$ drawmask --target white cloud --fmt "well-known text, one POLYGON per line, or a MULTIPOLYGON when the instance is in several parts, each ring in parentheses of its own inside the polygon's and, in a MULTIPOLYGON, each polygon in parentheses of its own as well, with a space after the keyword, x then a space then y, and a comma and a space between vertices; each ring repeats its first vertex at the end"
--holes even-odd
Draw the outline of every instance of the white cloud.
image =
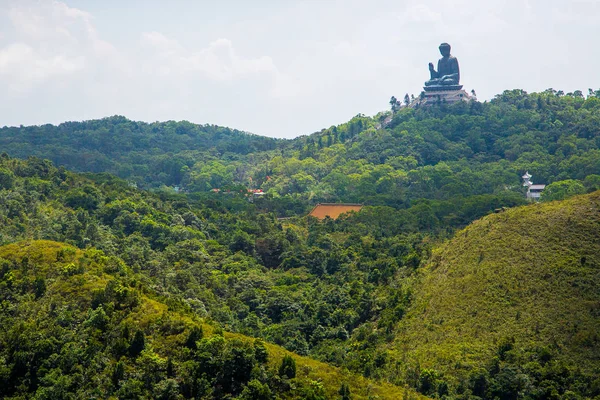
POLYGON ((80 72, 100 61, 109 67, 118 64, 120 59, 114 47, 109 43, 100 39, 92 23, 90 14, 57 1, 31 1, 23 0, 10 2, 6 13, 12 25, 11 37, 13 42, 0 49, 0 79, 5 80, 8 87, 12 90, 20 92, 32 90, 36 85, 61 76, 67 77, 80 72))
POLYGON ((271 96, 278 99, 287 98, 292 98, 305 95, 313 91, 312 85, 308 84, 302 84, 298 79, 294 78, 289 75, 278 72, 276 73, 274 81, 273 86, 270 92, 271 96))
POLYGON ((363 53, 363 49, 359 47, 356 43, 352 43, 346 40, 344 40, 337 43, 333 48, 334 54, 344 57, 354 57, 363 53))
POLYGON ((75 30, 82 31, 76 33, 84 33, 88 36, 95 36, 96 33, 91 22, 91 15, 84 11, 70 7, 63 3, 58 1, 47 1, 34 2, 26 0, 20 1, 13 1, 8 13, 9 18, 17 32, 32 39, 44 41, 54 39, 77 41, 77 36, 73 34, 75 30))
POLYGON ((483 100, 507 88, 518 87, 531 91, 552 86, 567 91, 592 86, 597 75, 593 40, 599 33, 600 2, 594 0, 565 2, 558 0, 502 0, 494 3, 471 0, 378 0, 371 8, 358 0, 311 2, 292 0, 260 8, 250 2, 237 2, 235 8, 220 2, 140 2, 129 2, 125 7, 117 0, 97 2, 74 0, 0 0, 0 125, 57 122, 107 116, 116 113, 143 120, 179 119, 233 126, 263 134, 285 136, 306 133, 337 122, 343 122, 359 112, 370 114, 386 108, 389 97, 418 92, 427 76, 427 62, 440 58, 436 47, 442 42, 449 42, 460 61, 465 88, 475 88, 483 100))
POLYGON ((271 58, 267 56, 255 58, 246 58, 239 55, 230 40, 222 38, 213 41, 205 48, 198 50, 190 50, 185 48, 179 43, 158 32, 147 32, 142 34, 142 43, 151 46, 155 51, 154 57, 148 62, 145 69, 161 75, 179 74, 183 73, 190 74, 201 74, 206 78, 217 81, 230 81, 250 75, 263 74, 277 75, 278 71, 271 58))
POLYGON ((154 31, 142 33, 141 41, 144 46, 151 49, 149 56, 144 62, 142 69, 145 73, 171 79, 191 79, 191 77, 200 77, 216 82, 227 84, 242 80, 250 80, 257 79, 269 95, 276 98, 292 97, 306 92, 308 87, 299 83, 296 79, 280 71, 276 66, 272 58, 268 56, 252 57, 245 57, 239 54, 231 40, 224 38, 217 39, 200 49, 187 49, 177 41, 170 38, 159 32, 154 31))
POLYGON ((142 44, 152 47, 154 47, 157 51, 169 53, 174 52, 178 52, 184 50, 182 46, 176 41, 168 38, 161 33, 153 31, 154 32, 144 32, 141 36, 142 40, 142 44))
MULTIPOLYGON (((0 108, 10 107, 16 109, 30 108, 29 115, 51 115, 51 109, 60 109, 54 99, 64 98, 64 111, 53 117, 63 121, 69 115, 76 119, 99 117, 116 113, 151 119, 161 117, 169 119, 184 116, 183 111, 196 108, 226 110, 227 99, 234 97, 241 99, 240 93, 252 93, 254 104, 259 104, 257 99, 289 98, 303 92, 308 87, 277 68, 272 58, 266 55, 245 55, 230 39, 219 38, 200 47, 183 45, 178 41, 158 31, 141 32, 140 46, 128 47, 121 43, 112 44, 102 39, 95 26, 92 14, 57 1, 15 0, 0 6, 0 21, 8 21, 3 27, 8 35, 0 46, 0 90, 4 91, 4 99, 0 100, 0 108), (38 100, 29 103, 27 98, 38 100)), ((48 117, 38 117, 37 122, 48 122, 48 117)), ((21 122, 21 118, 15 117, 15 121, 21 122)), ((207 122, 204 116, 200 122, 207 122)))
POLYGON ((419 3, 407 7, 405 12, 401 18, 401 19, 405 20, 409 20, 415 22, 436 22, 441 21, 442 15, 440 12, 432 10, 431 8, 424 4, 419 3))
POLYGON ((38 82, 58 75, 71 74, 84 68, 84 61, 83 57, 68 58, 62 55, 58 55, 47 57, 40 54, 30 46, 22 43, 17 43, 0 50, 0 75, 6 75, 12 79, 11 88, 15 90, 26 89, 38 82))

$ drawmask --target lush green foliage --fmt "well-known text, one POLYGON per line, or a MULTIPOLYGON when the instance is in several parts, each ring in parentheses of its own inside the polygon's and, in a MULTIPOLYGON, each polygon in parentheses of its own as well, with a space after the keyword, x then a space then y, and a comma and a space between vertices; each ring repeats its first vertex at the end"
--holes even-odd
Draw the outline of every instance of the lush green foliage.
POLYGON ((574 180, 570 179, 568 180, 554 182, 545 188, 542 194, 542 200, 547 201, 558 200, 562 200, 575 195, 587 193, 584 186, 581 182, 574 180))
POLYGON ((537 204, 513 209, 483 218, 457 234, 450 242, 436 250, 421 274, 412 306, 402 321, 391 353, 406 360, 404 371, 407 381, 427 395, 441 394, 440 389, 466 397, 473 395, 485 398, 592 398, 600 396, 600 239, 598 232, 600 225, 600 191, 566 201, 537 204))
MULTIPOLYGON (((357 351, 347 356, 339 352, 340 347, 359 326, 372 333, 361 340, 370 342, 390 340, 389 329, 401 316, 410 296, 397 294, 405 278, 411 276, 429 249, 423 235, 416 233, 418 222, 392 227, 376 215, 385 210, 367 208, 364 213, 322 223, 315 220, 288 220, 283 224, 270 215, 256 213, 256 206, 244 200, 225 197, 226 203, 212 199, 196 202, 181 195, 157 195, 133 189, 120 180, 104 176, 93 176, 94 181, 54 167, 48 161, 1 158, 1 166, 13 176, 10 190, 0 190, 1 241, 10 243, 25 239, 51 239, 69 243, 80 248, 95 248, 114 261, 116 269, 131 268, 136 275, 136 281, 191 313, 216 321, 226 329, 264 338, 301 354, 352 367, 348 360, 360 364, 360 357, 371 357, 369 350, 357 351)), ((128 344, 123 346, 124 354, 134 358, 143 354, 148 344, 141 332, 130 327, 128 344)), ((199 330, 192 330, 182 343, 191 350, 203 335, 199 330)), ((69 263, 62 268, 67 276, 82 274, 79 263, 69 263)), ((104 304, 106 295, 100 293, 94 304, 104 304)), ((40 293, 49 285, 43 281, 35 286, 40 293)), ((409 211, 402 210, 405 219, 410 219, 409 211)), ((378 376, 374 370, 367 376, 378 376)), ((114 374, 121 376, 120 367, 114 374)))
POLYGON ((282 398, 310 398, 316 394, 329 398, 337 394, 340 380, 351 382, 347 389, 362 399, 372 395, 395 400, 403 392, 397 387, 368 381, 306 358, 291 355, 280 348, 241 335, 223 334, 221 329, 203 323, 180 302, 161 297, 144 285, 142 276, 133 272, 123 261, 92 248, 82 251, 70 246, 48 241, 30 241, 0 247, 0 393, 0 397, 8 399, 32 398, 41 399, 110 398, 135 399, 139 398, 178 399, 184 398, 209 399, 234 398, 248 400, 282 398))
POLYGON ((577 305, 595 315, 599 277, 593 274, 595 238, 583 255, 581 243, 595 231, 580 221, 587 212, 563 214, 579 203, 558 203, 505 210, 525 203, 520 177, 526 169, 533 174, 535 183, 549 183, 543 200, 556 200, 600 189, 600 99, 549 92, 530 94, 509 90, 488 103, 468 103, 419 109, 404 108, 372 118, 359 115, 347 123, 290 141, 274 140, 217 127, 174 122, 143 124, 116 117, 80 123, 0 129, 0 143, 11 156, 37 155, 90 174, 78 175, 36 157, 21 161, 3 154, 0 159, 0 244, 36 239, 55 240, 70 245, 38 244, 52 259, 32 259, 25 244, 4 248, 1 273, 2 317, 0 375, 6 396, 78 397, 158 397, 313 398, 414 397, 404 384, 432 397, 533 398, 596 396, 597 359, 584 356, 597 353, 597 326, 577 305), (364 202, 362 212, 320 222, 303 216, 316 201, 364 202), (332 367, 285 352, 271 344, 399 386, 379 386, 351 375, 349 380, 332 367), (475 220, 495 211, 499 215, 479 221, 429 258, 432 249, 475 220), (248 189, 263 188, 266 196, 248 196, 248 189), (559 310, 559 319, 550 321, 549 310, 559 310), (49 341, 38 345, 37 330, 49 341), (133 185, 153 188, 153 192, 138 191, 133 185), (531 276, 516 267, 529 264, 531 276), (469 267, 468 279, 456 280, 469 267), (578 258, 580 267, 564 264, 578 258), (265 340, 254 343, 242 334, 265 340), (582 229, 574 235, 569 224, 582 229))
MULTIPOLYGON (((283 216, 304 214, 307 202, 342 201, 406 208, 423 199, 453 201, 443 206, 449 210, 463 198, 476 195, 495 196, 496 203, 502 203, 508 193, 522 194, 520 177, 526 169, 533 174, 536 183, 549 183, 569 179, 583 180, 590 174, 600 175, 600 98, 593 95, 585 99, 579 91, 567 94, 550 90, 540 93, 528 94, 520 90, 505 91, 489 103, 474 102, 418 109, 404 108, 395 113, 387 125, 381 129, 381 123, 390 116, 384 113, 372 118, 359 115, 347 123, 289 141, 268 139, 212 126, 197 126, 184 121, 148 124, 134 122, 118 117, 80 123, 65 123, 57 127, 51 126, 0 129, 0 145, 12 156, 35 155, 81 171, 110 172, 146 187, 175 186, 193 192, 215 189, 245 190, 249 188, 262 188, 272 200, 264 200, 262 206, 283 216)), ((0 182, 9 178, 0 173, 0 182)), ((454 217, 447 212, 440 217, 454 217)))
POLYGON ((270 164, 270 180, 262 186, 275 195, 283 195, 291 190, 319 200, 338 200, 405 207, 420 199, 446 199, 511 191, 520 192, 520 176, 528 169, 538 184, 567 179, 585 179, 588 174, 597 174, 600 166, 599 140, 600 100, 593 95, 586 99, 576 94, 561 96, 550 90, 543 93, 529 94, 519 90, 505 92, 488 103, 458 103, 453 105, 419 109, 405 108, 395 113, 388 125, 381 129, 377 120, 383 121, 388 117, 385 113, 374 119, 358 117, 347 124, 331 128, 320 133, 295 140, 292 152, 286 157, 274 157, 270 164), (303 192, 295 185, 295 181, 309 182, 303 192))
POLYGON ((247 162, 254 162, 252 154, 274 149, 280 141, 212 125, 197 125, 184 121, 178 122, 150 123, 134 122, 120 116, 82 122, 67 122, 57 126, 49 125, 26 127, 5 127, 0 130, 0 148, 12 156, 25 158, 29 156, 44 158, 74 170, 85 172, 109 172, 145 187, 152 187, 180 185, 184 182, 203 190, 204 180, 205 163, 210 163, 213 172, 208 183, 217 185, 230 184, 233 180, 245 182, 243 172, 237 171, 235 167, 247 162))

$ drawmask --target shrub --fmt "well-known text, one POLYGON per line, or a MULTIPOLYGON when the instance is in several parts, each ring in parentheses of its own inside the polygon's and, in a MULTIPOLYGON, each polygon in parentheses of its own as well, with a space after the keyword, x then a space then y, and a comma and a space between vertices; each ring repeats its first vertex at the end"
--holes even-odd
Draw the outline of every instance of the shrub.
POLYGON ((350 394, 350 389, 347 383, 345 382, 343 382, 338 392, 339 395, 340 393, 341 399, 342 400, 349 400, 351 399, 350 394))
POLYGON ((143 333, 143 332, 138 330, 135 334, 133 339, 130 345, 129 350, 132 357, 135 357, 139 355, 145 347, 145 337, 143 333))
POLYGON ((286 355, 283 359, 279 369, 279 376, 283 377, 284 376, 285 376, 290 379, 295 378, 296 374, 296 365, 295 361, 290 355, 286 355))
POLYGON ((185 345, 188 349, 196 350, 197 346, 196 342, 204 337, 203 336, 203 332, 201 327, 194 326, 190 332, 186 340, 185 345))

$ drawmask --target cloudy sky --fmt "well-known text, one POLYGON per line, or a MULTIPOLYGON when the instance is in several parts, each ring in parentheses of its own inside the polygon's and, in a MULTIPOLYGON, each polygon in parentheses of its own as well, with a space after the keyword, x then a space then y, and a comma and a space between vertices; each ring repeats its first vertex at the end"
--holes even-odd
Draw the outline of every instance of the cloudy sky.
POLYGON ((475 89, 480 100, 489 99, 506 89, 520 88, 532 92, 552 87, 566 91, 600 89, 600 0, 433 0, 429 1, 395 0, 221 0, 101 0, 0 0, 0 126, 41 124, 98 118, 117 114, 143 121, 185 120, 222 125, 273 137, 293 137, 346 121, 358 113, 372 115, 387 108, 391 95, 401 98, 406 93, 418 95, 428 75, 427 63, 439 59, 438 43, 448 41, 461 66, 461 82, 467 90, 475 89))

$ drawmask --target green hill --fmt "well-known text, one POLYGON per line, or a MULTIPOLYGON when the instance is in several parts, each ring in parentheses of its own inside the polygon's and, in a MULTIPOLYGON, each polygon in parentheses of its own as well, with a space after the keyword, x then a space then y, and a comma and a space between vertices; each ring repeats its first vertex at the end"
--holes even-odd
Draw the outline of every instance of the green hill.
POLYGON ((149 123, 132 121, 122 116, 113 116, 108 118, 79 122, 66 122, 56 126, 49 124, 38 126, 0 128, 0 148, 10 156, 24 158, 34 156, 50 160, 54 163, 79 172, 107 172, 132 181, 143 187, 158 187, 162 185, 179 185, 189 180, 189 170, 198 162, 204 163, 221 159, 230 164, 240 160, 245 162, 248 154, 273 150, 282 141, 214 125, 199 125, 184 121, 173 121, 149 123))
POLYGON ((133 273, 121 260, 94 249, 83 251, 64 244, 48 241, 27 241, 0 247, 0 397, 20 399, 33 394, 36 399, 101 398, 139 398, 178 399, 182 396, 200 398, 270 399, 275 395, 285 398, 334 399, 343 382, 347 384, 353 398, 397 399, 403 396, 416 399, 420 397, 405 389, 367 380, 313 360, 290 353, 277 346, 261 342, 242 335, 226 333, 198 318, 178 301, 158 296, 141 283, 140 276, 133 273), (280 369, 285 356, 294 359, 294 371, 280 369))
MULTIPOLYGON (((410 367, 419 366, 421 372, 442 382, 446 379, 456 391, 464 393, 469 390, 478 396, 489 398, 500 396, 504 398, 520 397, 549 398, 570 391, 585 397, 600 396, 600 257, 600 191, 565 201, 519 207, 482 218, 456 234, 454 238, 436 250, 421 273, 411 308, 401 323, 393 348, 396 354, 402 354, 410 376, 410 367)), ((428 387, 424 392, 433 393, 428 387)))
MULTIPOLYGON (((385 379, 382 368, 386 362, 371 350, 388 339, 387 329, 377 329, 379 322, 389 328, 400 318, 399 310, 406 306, 406 298, 397 295, 397 289, 414 271, 428 251, 426 236, 416 233, 417 223, 407 215, 396 215, 394 221, 410 222, 410 227, 389 226, 390 210, 368 207, 359 214, 321 223, 307 218, 278 221, 273 215, 258 212, 254 204, 235 196, 211 196, 200 198, 164 192, 152 193, 132 188, 117 178, 103 174, 85 176, 54 167, 49 161, 36 159, 21 160, 2 156, 0 160, 0 244, 6 245, 0 257, 5 257, 1 304, 7 305, 7 317, 0 326, 11 327, 21 320, 29 321, 27 337, 36 329, 48 326, 60 336, 73 337, 73 329, 98 308, 89 306, 90 290, 109 291, 107 303, 128 301, 129 292, 133 293, 131 305, 145 304, 180 312, 227 331, 263 339, 300 355, 327 362, 330 366, 314 361, 314 380, 326 383, 328 374, 338 366, 373 379, 385 379), (39 239, 68 243, 71 249, 58 255, 57 244, 37 245, 49 249, 47 258, 25 254, 27 242, 39 239), (73 261, 80 255, 111 264, 108 270, 95 266, 87 273, 87 264, 73 261), (66 308, 57 315, 52 300, 37 302, 36 295, 59 292, 55 305, 64 304, 66 308), (347 351, 343 348, 357 331, 361 335, 361 351, 347 351), (36 315, 16 313, 10 305, 23 302, 19 309, 35 311, 36 315), (72 312, 78 315, 62 326, 62 318, 71 318, 72 312), (48 289, 55 278, 58 286, 48 289)), ((30 374, 66 343, 52 341, 52 351, 39 354, 33 364, 12 373, 17 353, 3 356, 9 368, 3 371, 5 380, 18 382, 14 374, 28 381, 18 387, 10 386, 10 394, 36 392, 40 383, 30 374)), ((167 337, 159 340, 162 358, 178 346, 167 337)), ((360 388, 379 387, 352 375, 352 381, 360 382, 352 393, 365 393, 360 388)), ((5 333, 10 346, 16 345, 20 332, 5 333)), ((395 381, 383 392, 396 393, 403 381, 395 381)), ((135 332, 135 324, 128 327, 128 347, 135 332)), ((108 324, 126 329, 118 316, 108 324)), ((112 393, 118 389, 99 385, 101 393, 112 393)), ((67 382, 63 392, 72 393, 76 384, 67 382)), ((337 383, 326 390, 337 390, 343 381, 331 378, 337 383)), ((125 304, 110 306, 130 314, 125 304)), ((33 357, 37 350, 26 348, 26 357, 33 357)), ((110 344, 102 343, 102 356, 110 344)), ((144 335, 156 336, 152 328, 144 335)), ((107 296, 101 293, 98 302, 107 296)))
MULTIPOLYGON (((572 398, 597 396, 598 312, 596 194, 560 203, 533 205, 484 216, 526 203, 519 176, 528 169, 536 183, 550 183, 551 199, 600 189, 600 96, 548 91, 530 94, 513 89, 489 101, 404 109, 370 118, 360 114, 347 123, 289 141, 270 139, 222 128, 178 122, 144 124, 118 117, 54 126, 0 128, 0 243, 4 247, 2 308, 6 345, 13 350, 0 356, 2 384, 11 396, 38 394, 41 399, 72 393, 96 370, 98 392, 133 398, 137 390, 151 397, 177 386, 187 398, 211 385, 215 397, 240 396, 253 379, 252 389, 319 399, 319 375, 330 398, 342 385, 336 367, 395 385, 383 390, 396 394, 406 384, 430 396, 470 398, 572 398), (365 202, 361 213, 320 221, 303 216, 313 203, 326 201, 365 202), (238 353, 251 364, 252 380, 226 375, 220 363, 209 371, 200 366, 210 352, 223 363, 238 353), (305 357, 302 380, 292 382, 299 391, 290 393, 278 367, 285 353, 284 349, 305 357), (149 377, 130 350, 137 333, 137 344, 147 338, 163 376, 149 377), (47 262, 37 262, 23 252, 31 240, 49 240, 69 245, 36 242, 38 247, 58 247, 47 262), (272 355, 269 364, 260 363, 253 343, 247 337, 261 338, 272 355), (203 326, 202 352, 189 341, 195 326, 203 326), (165 315, 176 320, 174 328, 161 325, 165 315), (37 330, 47 332, 48 343, 35 334, 37 330), (264 189, 265 195, 255 195, 247 189, 264 189), (69 172, 65 167, 93 173, 69 172), (231 332, 218 339, 220 329, 231 332), (483 217, 464 231, 456 231, 483 217)), ((365 396, 378 385, 347 374, 353 393, 365 396)), ((82 387, 81 395, 95 397, 92 386, 82 387)))
POLYGON ((456 104, 417 108, 403 108, 394 114, 383 112, 371 118, 360 114, 346 123, 291 140, 276 140, 219 127, 182 122, 147 123, 130 121, 123 117, 111 117, 100 120, 28 127, 0 127, 0 148, 10 156, 23 158, 33 156, 49 159, 59 165, 82 172, 109 172, 145 188, 177 187, 191 193, 201 193, 217 189, 231 190, 262 189, 267 195, 259 201, 263 210, 275 211, 279 216, 301 215, 317 202, 351 202, 405 209, 425 200, 434 214, 431 223, 443 229, 444 225, 463 226, 491 210, 463 200, 475 196, 486 196, 498 207, 515 205, 515 197, 521 197, 520 176, 528 169, 536 183, 549 183, 570 179, 581 180, 589 191, 600 189, 600 97, 593 93, 586 98, 580 92, 566 93, 549 90, 539 93, 527 93, 522 90, 507 90, 488 102, 461 102, 456 104))

